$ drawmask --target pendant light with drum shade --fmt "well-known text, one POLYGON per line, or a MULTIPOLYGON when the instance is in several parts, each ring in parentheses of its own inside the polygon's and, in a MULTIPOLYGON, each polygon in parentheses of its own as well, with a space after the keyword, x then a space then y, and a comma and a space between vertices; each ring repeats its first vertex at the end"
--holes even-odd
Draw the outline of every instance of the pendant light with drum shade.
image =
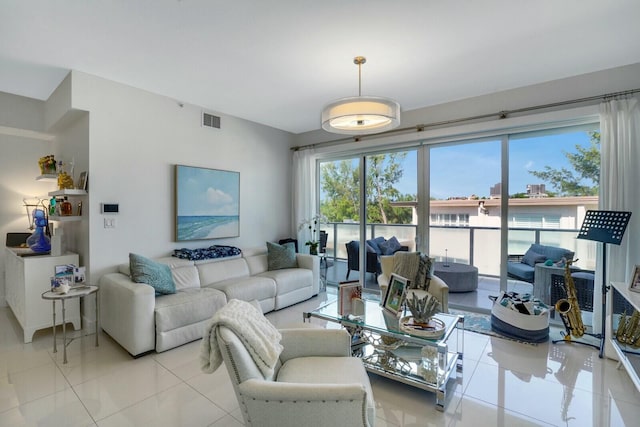
POLYGON ((366 57, 358 56, 354 58, 354 64, 358 65, 359 83, 358 96, 343 98, 332 102, 325 106, 322 112, 322 128, 329 132, 341 134, 363 135, 377 133, 394 129, 400 125, 400 106, 398 102, 389 98, 361 95, 361 67, 366 61, 366 57))

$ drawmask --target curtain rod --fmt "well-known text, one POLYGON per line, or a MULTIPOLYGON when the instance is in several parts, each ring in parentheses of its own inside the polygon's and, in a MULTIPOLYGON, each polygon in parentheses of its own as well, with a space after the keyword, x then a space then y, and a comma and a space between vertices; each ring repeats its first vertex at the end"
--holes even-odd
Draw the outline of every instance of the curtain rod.
POLYGON ((484 119, 492 118, 505 119, 510 115, 520 113, 586 102, 598 100, 605 100, 618 97, 632 95, 640 92, 640 88, 612 93, 581 98, 533 106, 510 110, 503 110, 496 113, 490 113, 462 118, 424 124, 401 128, 375 134, 350 137, 310 144, 291 148, 291 150, 296 151, 307 149, 334 145, 346 142, 358 142, 365 138, 376 138, 393 134, 412 131, 421 132, 428 128, 484 119))

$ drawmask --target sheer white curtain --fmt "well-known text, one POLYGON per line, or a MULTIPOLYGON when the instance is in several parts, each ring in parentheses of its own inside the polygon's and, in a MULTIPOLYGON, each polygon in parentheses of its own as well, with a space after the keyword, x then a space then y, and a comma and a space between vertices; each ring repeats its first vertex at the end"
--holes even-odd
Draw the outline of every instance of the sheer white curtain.
POLYGON ((313 217, 316 213, 316 186, 315 182, 316 172, 316 166, 315 151, 312 149, 294 151, 293 162, 293 190, 292 235, 297 236, 299 244, 299 249, 301 250, 305 242, 311 239, 310 233, 306 228, 298 232, 298 227, 300 223, 313 217))
MULTIPOLYGON (((601 162, 599 200, 600 209, 607 210, 633 212, 621 245, 607 245, 607 282, 614 281, 628 282, 633 265, 640 264, 640 197, 640 117, 639 100, 635 96, 624 99, 615 99, 603 102, 600 106, 601 152, 601 162)), ((602 274, 601 270, 596 275, 596 307, 601 307, 601 296, 602 274)), ((594 325, 599 324, 601 313, 595 312, 594 325)), ((597 255, 601 259, 601 247, 597 255)))

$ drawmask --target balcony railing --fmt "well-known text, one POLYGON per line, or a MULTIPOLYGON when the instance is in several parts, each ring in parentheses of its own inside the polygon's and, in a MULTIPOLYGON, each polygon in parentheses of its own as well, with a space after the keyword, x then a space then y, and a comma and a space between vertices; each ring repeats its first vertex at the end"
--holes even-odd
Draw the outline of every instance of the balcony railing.
MULTIPOLYGON (((430 256, 439 261, 445 260, 475 265, 479 270, 479 274, 487 276, 500 276, 500 229, 496 227, 454 226, 435 226, 430 226, 430 256)), ((594 242, 576 239, 579 230, 571 229, 525 228, 508 228, 508 255, 524 254, 532 243, 561 247, 574 251, 578 259, 577 266, 584 269, 595 270, 596 246, 594 242)), ((352 240, 359 240, 359 223, 331 223, 323 225, 323 229, 328 232, 327 257, 337 260, 347 259, 345 244, 352 240)), ((409 246, 409 250, 414 251, 417 225, 367 224, 366 233, 368 239, 380 236, 387 238, 394 236, 404 245, 409 246)))

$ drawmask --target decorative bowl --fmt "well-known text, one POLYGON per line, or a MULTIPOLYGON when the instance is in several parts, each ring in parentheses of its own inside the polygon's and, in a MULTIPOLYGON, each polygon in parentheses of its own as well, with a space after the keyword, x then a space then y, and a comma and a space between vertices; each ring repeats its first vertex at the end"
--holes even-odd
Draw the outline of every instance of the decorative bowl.
POLYGON ((445 333, 445 325, 443 321, 434 317, 429 319, 428 323, 415 323, 412 316, 405 316, 400 319, 399 324, 399 329, 403 332, 408 334, 422 337, 430 339, 438 339, 445 333))

